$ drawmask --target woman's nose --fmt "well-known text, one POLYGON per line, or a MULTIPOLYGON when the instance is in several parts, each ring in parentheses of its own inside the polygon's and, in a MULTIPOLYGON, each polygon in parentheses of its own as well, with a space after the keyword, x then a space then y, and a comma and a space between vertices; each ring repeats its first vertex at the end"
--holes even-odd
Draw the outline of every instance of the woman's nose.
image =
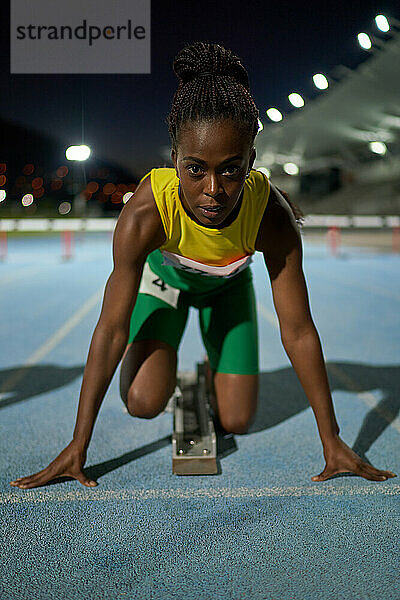
POLYGON ((206 194, 214 197, 215 196, 223 190, 221 186, 217 175, 212 173, 207 177, 205 191, 206 194))

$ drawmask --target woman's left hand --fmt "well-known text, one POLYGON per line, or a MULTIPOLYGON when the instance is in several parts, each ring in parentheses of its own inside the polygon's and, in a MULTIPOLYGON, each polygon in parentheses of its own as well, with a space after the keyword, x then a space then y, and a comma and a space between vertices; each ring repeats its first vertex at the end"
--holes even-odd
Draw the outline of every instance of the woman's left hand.
POLYGON ((362 460, 338 435, 335 439, 324 446, 324 456, 326 461, 326 465, 323 471, 318 475, 311 477, 312 481, 324 481, 329 478, 338 473, 345 472, 351 472, 370 480, 377 481, 383 481, 398 475, 390 471, 376 469, 376 468, 362 460))

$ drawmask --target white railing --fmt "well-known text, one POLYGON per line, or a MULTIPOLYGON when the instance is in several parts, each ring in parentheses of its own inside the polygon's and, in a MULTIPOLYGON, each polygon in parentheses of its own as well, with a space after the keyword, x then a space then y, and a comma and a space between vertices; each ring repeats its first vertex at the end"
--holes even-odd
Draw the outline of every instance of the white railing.
MULTIPOLYGON (((5 260, 7 256, 7 232, 59 232, 61 236, 62 252, 62 259, 72 259, 74 240, 73 232, 113 232, 117 221, 115 218, 56 218, 52 219, 32 218, 10 219, 0 219, 0 260, 5 260)), ((353 230, 374 229, 392 233, 392 252, 400 253, 400 216, 356 215, 307 215, 303 227, 307 229, 326 229, 328 236, 327 241, 332 254, 337 254, 340 243, 340 233, 341 229, 353 230)))
MULTIPOLYGON (((46 219, 38 218, 22 218, 20 219, 0 219, 0 231, 18 231, 31 232, 46 231, 50 232, 55 231, 113 231, 118 218, 63 218, 46 219)), ((346 228, 377 228, 382 229, 400 227, 400 216, 354 215, 350 216, 346 215, 307 215, 303 226, 306 228, 327 228, 331 227, 346 228)))

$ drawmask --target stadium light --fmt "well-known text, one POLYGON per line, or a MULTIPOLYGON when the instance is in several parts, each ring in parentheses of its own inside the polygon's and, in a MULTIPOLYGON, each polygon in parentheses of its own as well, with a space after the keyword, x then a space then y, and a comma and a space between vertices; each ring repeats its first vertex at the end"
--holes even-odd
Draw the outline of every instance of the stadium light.
POLYGON ((319 89, 324 90, 322 89, 327 89, 329 85, 327 78, 323 74, 319 73, 314 75, 313 76, 313 81, 315 86, 319 89))
POLYGON ((304 101, 300 94, 296 93, 293 93, 289 94, 288 98, 292 105, 298 108, 303 107, 304 105, 304 101))
POLYGON ((281 121, 283 118, 282 114, 281 113, 278 109, 274 108, 268 108, 266 112, 271 121, 277 122, 281 121))
POLYGON ((91 153, 91 149, 85 145, 81 145, 79 146, 72 146, 68 147, 65 153, 67 159, 69 160, 84 161, 88 159, 91 153))
POLYGON ((283 168, 286 173, 290 175, 296 175, 299 173, 299 169, 297 165, 294 163, 288 162, 283 165, 283 168))
POLYGON ((386 145, 382 142, 374 141, 369 143, 369 147, 371 151, 377 154, 383 155, 387 153, 387 149, 386 145))
POLYGON ((385 33, 389 31, 390 27, 387 19, 384 15, 380 14, 375 17, 375 21, 376 25, 380 31, 385 32, 385 33))
POLYGON ((359 44, 363 49, 367 50, 371 49, 372 45, 370 37, 365 33, 359 33, 357 36, 359 44))
POLYGON ((375 36, 370 36, 364 33, 360 33, 358 36, 358 40, 361 47, 366 50, 370 50, 373 53, 377 48, 382 49, 385 47, 385 42, 379 38, 375 36))

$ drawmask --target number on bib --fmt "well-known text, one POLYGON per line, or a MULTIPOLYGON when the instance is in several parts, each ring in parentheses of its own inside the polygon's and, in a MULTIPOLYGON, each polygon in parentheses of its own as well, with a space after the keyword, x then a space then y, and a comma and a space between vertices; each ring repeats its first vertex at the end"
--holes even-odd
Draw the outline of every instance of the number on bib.
POLYGON ((156 279, 152 281, 152 283, 157 286, 160 287, 163 292, 167 290, 167 287, 165 283, 159 278, 156 279))

